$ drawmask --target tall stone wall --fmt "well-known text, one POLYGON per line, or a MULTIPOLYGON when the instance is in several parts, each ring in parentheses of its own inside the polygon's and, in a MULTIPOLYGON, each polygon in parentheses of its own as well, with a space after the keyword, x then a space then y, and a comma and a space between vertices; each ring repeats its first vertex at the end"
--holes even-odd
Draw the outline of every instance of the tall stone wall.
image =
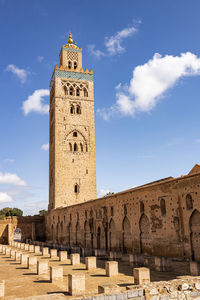
POLYGON ((5 220, 0 220, 0 243, 2 244, 6 244, 13 240, 14 240, 14 233, 16 229, 20 229, 21 233, 21 238, 23 242, 27 239, 36 240, 45 240, 45 221, 44 217, 36 216, 26 216, 24 217, 10 217, 3 219, 5 220))
POLYGON ((47 240, 56 243, 65 244, 69 246, 77 246, 85 248, 102 249, 113 251, 121 251, 125 253, 140 253, 157 256, 164 256, 200 259, 198 251, 200 244, 200 204, 199 200, 200 194, 200 173, 196 173, 180 177, 175 179, 171 177, 163 180, 102 198, 73 206, 51 210, 46 217, 46 234, 47 240))

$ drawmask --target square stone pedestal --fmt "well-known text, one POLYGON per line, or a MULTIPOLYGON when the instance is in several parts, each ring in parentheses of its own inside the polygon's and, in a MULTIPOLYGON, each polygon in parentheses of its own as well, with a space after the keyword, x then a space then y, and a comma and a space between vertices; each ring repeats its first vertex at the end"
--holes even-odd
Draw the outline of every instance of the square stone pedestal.
POLYGON ((85 275, 75 274, 68 274, 68 291, 70 295, 75 296, 80 296, 84 295, 85 291, 85 275))
POLYGON ((63 267, 59 266, 51 266, 50 269, 50 281, 53 282, 59 280, 63 280, 63 267))
POLYGON ((37 265, 37 257, 33 256, 29 256, 31 257, 28 257, 28 263, 27 267, 30 269, 36 269, 37 265))
POLYGON ((34 252, 34 245, 29 245, 29 252, 34 252))
POLYGON ((28 254, 21 254, 20 257, 20 262, 21 264, 26 266, 27 268, 28 264, 28 256, 29 258, 28 254))
POLYGON ((106 276, 108 276, 109 277, 118 275, 118 262, 114 261, 107 261, 105 265, 106 271, 106 276))
POLYGON ((93 257, 86 257, 85 260, 86 268, 87 270, 96 269, 96 257, 95 256, 93 257))
POLYGON ((135 268, 133 269, 134 283, 138 285, 141 284, 145 283, 146 282, 150 282, 150 270, 148 268, 142 267, 140 268, 135 268))
POLYGON ((78 253, 73 253, 75 254, 71 254, 70 259, 71 257, 71 264, 74 265, 79 265, 80 263, 80 254, 78 253))
POLYGON ((40 246, 34 246, 34 253, 39 254, 40 252, 40 246))
POLYGON ((66 261, 68 259, 68 255, 67 251, 60 251, 59 254, 59 260, 62 261, 66 261))
POLYGON ((49 254, 49 248, 47 247, 43 247, 42 252, 43 257, 44 256, 48 256, 49 254))
POLYGON ((0 298, 5 296, 5 280, 0 280, 0 298))
POLYGON ((48 261, 44 260, 42 261, 37 261, 37 274, 39 275, 43 275, 48 273, 48 261))
POLYGON ((56 259, 57 257, 57 249, 50 249, 50 255, 51 259, 56 259))

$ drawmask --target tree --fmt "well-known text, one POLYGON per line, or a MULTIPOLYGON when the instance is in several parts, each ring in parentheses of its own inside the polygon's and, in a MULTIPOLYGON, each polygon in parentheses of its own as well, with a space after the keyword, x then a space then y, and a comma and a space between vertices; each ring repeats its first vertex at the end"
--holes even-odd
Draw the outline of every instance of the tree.
POLYGON ((40 216, 45 216, 46 215, 48 211, 44 209, 42 210, 40 210, 39 213, 40 216))
POLYGON ((5 217, 4 216, 8 217, 9 216, 18 216, 18 217, 23 215, 23 211, 22 210, 17 208, 12 208, 6 207, 2 209, 1 208, 0 213, 1 219, 5 217))

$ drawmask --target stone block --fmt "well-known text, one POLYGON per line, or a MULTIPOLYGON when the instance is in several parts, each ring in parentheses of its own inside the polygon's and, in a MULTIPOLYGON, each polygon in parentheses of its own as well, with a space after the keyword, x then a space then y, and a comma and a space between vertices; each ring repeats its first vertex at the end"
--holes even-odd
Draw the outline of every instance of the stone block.
POLYGON ((68 259, 68 255, 67 251, 60 251, 59 254, 59 260, 62 261, 66 261, 68 259))
POLYGON ((4 252, 3 251, 3 245, 0 245, 0 253, 4 252))
POLYGON ((106 276, 108 276, 109 277, 118 275, 118 262, 114 261, 107 261, 105 264, 106 272, 106 276))
POLYGON ((119 293, 120 291, 120 287, 116 284, 109 284, 105 285, 99 285, 98 288, 98 292, 99 294, 103 293, 108 294, 115 293, 119 293))
POLYGON ((15 258, 15 250, 11 250, 10 256, 12 257, 10 258, 15 258))
POLYGON ((40 246, 34 246, 34 253, 39 254, 40 252, 40 246))
POLYGON ((10 248, 6 248, 6 256, 10 257, 10 253, 11 249, 10 248))
POLYGON ((17 248, 18 242, 17 243, 16 241, 14 246, 17 248))
POLYGON ((4 297, 5 295, 5 280, 0 280, 0 297, 4 297))
POLYGON ((21 254, 20 257, 20 262, 23 266, 24 265, 28 266, 28 256, 29 258, 28 254, 21 254))
POLYGON ((200 266, 199 262, 195 261, 190 261, 190 272, 191 276, 199 276, 200 274, 200 266))
POLYGON ((82 296, 85 292, 85 275, 77 274, 68 274, 68 291, 70 295, 75 296, 82 296))
POLYGON ((29 244, 25 244, 24 250, 27 251, 29 250, 29 244))
POLYGON ((142 267, 140 268, 135 268, 133 269, 134 283, 138 285, 141 284, 145 283, 150 282, 150 270, 148 268, 142 267))
POLYGON ((30 252, 34 252, 34 245, 29 245, 28 251, 30 252))
POLYGON ((70 259, 71 257, 71 264, 74 265, 79 265, 80 263, 80 254, 78 253, 73 253, 75 254, 71 254, 70 259))
POLYGON ((21 243, 21 248, 23 251, 25 247, 25 243, 21 243))
POLYGON ((57 254, 57 249, 50 249, 50 256, 53 260, 54 259, 58 257, 57 254))
POLYGON ((20 256, 22 253, 18 251, 15 251, 15 261, 20 260, 20 256))
POLYGON ((59 280, 63 280, 63 267, 59 266, 51 266, 50 269, 50 281, 53 282, 59 280))
POLYGON ((86 269, 89 270, 96 269, 96 257, 94 256, 90 257, 86 257, 85 259, 86 269))
POLYGON ((129 263, 132 264, 133 264, 134 260, 133 254, 129 254, 129 263))
POLYGON ((18 241, 17 248, 21 249, 21 243, 19 242, 18 241))
POLYGON ((31 269, 36 267, 37 265, 37 257, 33 256, 29 256, 31 257, 28 257, 28 268, 31 269))
POLYGON ((48 261, 44 260, 40 261, 37 261, 37 274, 40 275, 48 274, 48 261))
POLYGON ((7 247, 3 246, 2 251, 3 254, 6 254, 6 248, 7 247))
POLYGON ((43 247, 42 252, 43 257, 44 256, 48 256, 49 254, 49 248, 47 247, 43 247))

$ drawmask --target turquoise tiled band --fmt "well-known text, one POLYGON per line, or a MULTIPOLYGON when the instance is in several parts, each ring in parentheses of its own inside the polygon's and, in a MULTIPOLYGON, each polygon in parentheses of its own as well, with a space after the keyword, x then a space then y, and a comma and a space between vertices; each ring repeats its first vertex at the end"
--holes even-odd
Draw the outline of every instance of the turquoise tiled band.
POLYGON ((78 79, 82 80, 93 81, 93 74, 89 74, 76 72, 72 72, 57 70, 55 70, 55 77, 62 77, 67 78, 78 79))
POLYGON ((78 49, 68 48, 62 47, 62 49, 63 49, 70 52, 82 52, 82 50, 78 49))

